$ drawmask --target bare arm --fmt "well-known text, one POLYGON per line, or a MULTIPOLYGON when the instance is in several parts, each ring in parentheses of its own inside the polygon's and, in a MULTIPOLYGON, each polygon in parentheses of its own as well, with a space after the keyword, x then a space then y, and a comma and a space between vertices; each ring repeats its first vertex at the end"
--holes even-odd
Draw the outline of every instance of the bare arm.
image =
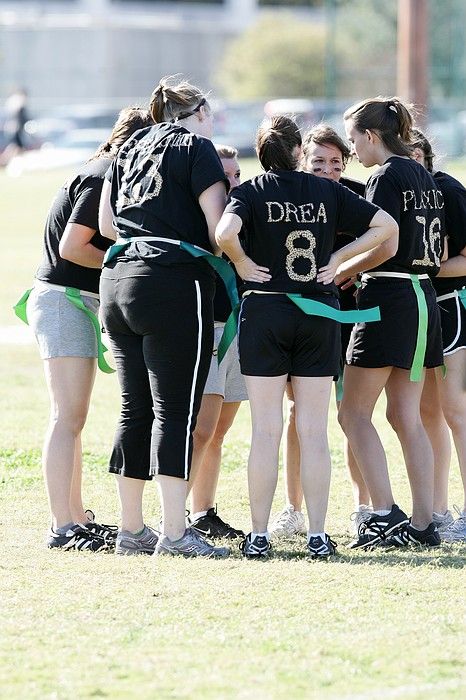
POLYGON ((317 280, 327 285, 334 279, 338 283, 361 272, 374 268, 395 255, 398 248, 398 226, 393 218, 383 210, 378 210, 371 221, 367 232, 339 250, 332 254, 329 265, 320 269, 317 280))
POLYGON ((111 183, 105 178, 102 190, 99 208, 99 230, 103 236, 112 240, 116 240, 117 235, 112 223, 113 219, 113 214, 110 203, 111 183))
POLYGON ((442 259, 439 272, 437 277, 459 277, 466 276, 466 247, 461 250, 459 255, 453 257, 446 260, 442 259))
POLYGON ((209 238, 214 254, 218 255, 220 251, 217 245, 215 237, 215 229, 222 216, 225 207, 226 199, 226 192, 225 185, 221 180, 203 191, 199 197, 199 203, 204 214, 208 227, 209 238))
POLYGON ((59 245, 59 252, 62 258, 85 267, 94 268, 101 268, 104 255, 104 251, 97 248, 90 242, 96 231, 93 229, 83 225, 75 223, 69 223, 66 227, 62 238, 59 245))
POLYGON ((256 265, 246 254, 242 247, 238 237, 242 226, 242 221, 240 217, 233 213, 224 213, 217 226, 215 234, 216 240, 220 248, 230 259, 234 264, 239 276, 245 281, 264 282, 270 280, 271 276, 268 272, 268 268, 256 265))

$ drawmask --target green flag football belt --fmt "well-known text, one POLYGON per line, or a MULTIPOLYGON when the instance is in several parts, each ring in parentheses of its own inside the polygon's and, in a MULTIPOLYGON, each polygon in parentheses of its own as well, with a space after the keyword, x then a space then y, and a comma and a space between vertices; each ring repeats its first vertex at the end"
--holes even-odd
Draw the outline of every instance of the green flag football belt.
MULTIPOLYGON (((355 310, 343 311, 328 304, 304 297, 300 294, 296 294, 281 292, 270 292, 270 294, 280 294, 285 295, 306 314, 323 317, 342 323, 354 323, 379 321, 381 317, 379 307, 374 307, 364 310, 355 310)), ((227 351, 237 332, 239 309, 239 305, 233 309, 233 310, 225 325, 224 332, 218 347, 218 362, 221 362, 227 351)), ((245 294, 256 293, 265 293, 258 290, 252 290, 245 294)))
POLYGON ((418 382, 422 379, 427 342, 428 314, 427 304, 425 294, 421 286, 420 280, 429 278, 428 274, 415 274, 377 271, 362 274, 362 282, 378 278, 395 278, 411 281, 412 287, 416 297, 418 313, 418 322, 416 344, 410 374, 410 380, 414 382, 418 382))
MULTIPOLYGON (((88 292, 82 292, 76 288, 46 283, 46 286, 57 291, 63 292, 69 301, 77 308, 86 314, 92 325, 96 336, 98 355, 97 359, 99 369, 106 373, 112 373, 116 371, 106 362, 104 354, 107 350, 102 341, 99 320, 96 314, 85 305, 81 295, 99 299, 98 295, 88 292)), ((13 308, 16 316, 29 326, 27 315, 27 302, 33 288, 27 290, 13 308)))

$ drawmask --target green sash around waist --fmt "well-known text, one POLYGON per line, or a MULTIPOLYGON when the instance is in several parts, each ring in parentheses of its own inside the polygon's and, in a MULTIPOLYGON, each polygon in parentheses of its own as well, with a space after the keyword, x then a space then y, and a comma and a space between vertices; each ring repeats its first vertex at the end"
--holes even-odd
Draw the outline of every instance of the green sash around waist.
MULTIPOLYGON (((341 323, 346 323, 371 322, 380 320, 380 311, 379 307, 375 307, 364 310, 357 310, 343 311, 335 308, 327 304, 312 299, 304 298, 299 294, 285 294, 289 299, 299 307, 302 311, 308 315, 313 315, 328 318, 341 323)), ((239 305, 234 308, 227 321, 224 330, 218 349, 218 363, 220 364, 235 336, 237 332, 239 309, 239 305)))
MULTIPOLYGON (((96 337, 98 353, 98 368, 105 373, 112 373, 116 371, 106 362, 104 355, 107 350, 102 341, 99 321, 97 315, 88 308, 82 300, 80 290, 70 287, 66 287, 64 293, 68 300, 77 308, 84 312, 89 319, 94 329, 96 337)), ((16 316, 29 326, 27 315, 27 302, 32 289, 28 289, 22 296, 13 308, 16 316)))

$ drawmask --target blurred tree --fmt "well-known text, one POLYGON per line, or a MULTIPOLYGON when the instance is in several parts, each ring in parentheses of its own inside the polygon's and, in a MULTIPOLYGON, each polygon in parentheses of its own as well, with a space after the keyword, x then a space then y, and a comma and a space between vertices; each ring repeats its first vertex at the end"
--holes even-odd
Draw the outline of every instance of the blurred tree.
POLYGON ((318 25, 289 16, 283 14, 263 17, 253 26, 229 44, 216 76, 216 82, 220 91, 231 99, 242 99, 313 96, 320 96, 324 94, 324 48, 326 32, 324 25, 318 25))

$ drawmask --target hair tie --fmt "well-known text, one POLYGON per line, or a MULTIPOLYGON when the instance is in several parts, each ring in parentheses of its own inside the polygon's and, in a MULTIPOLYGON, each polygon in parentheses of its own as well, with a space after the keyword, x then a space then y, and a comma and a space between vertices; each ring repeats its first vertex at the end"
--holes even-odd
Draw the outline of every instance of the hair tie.
POLYGON ((392 103, 390 106, 389 104, 389 109, 395 112, 396 113, 398 113, 396 108, 392 103))

